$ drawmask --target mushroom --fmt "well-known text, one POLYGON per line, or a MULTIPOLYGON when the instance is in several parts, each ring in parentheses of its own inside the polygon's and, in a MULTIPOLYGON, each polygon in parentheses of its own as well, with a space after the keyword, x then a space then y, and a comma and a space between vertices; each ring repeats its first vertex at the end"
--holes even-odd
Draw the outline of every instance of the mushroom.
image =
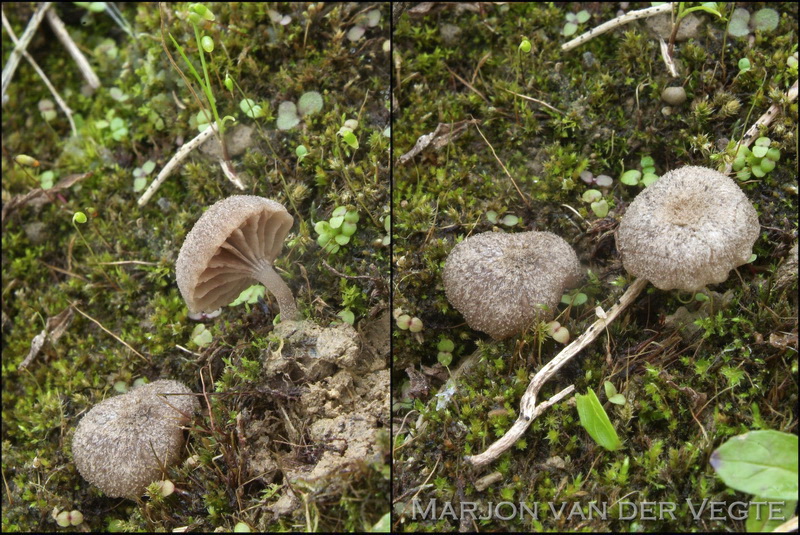
POLYGON ((465 457, 472 466, 483 466, 493 461, 516 442, 539 414, 574 390, 573 384, 537 406, 536 397, 541 387, 567 362, 595 339, 638 295, 650 280, 660 289, 679 289, 693 292, 708 284, 723 282, 731 270, 748 261, 760 229, 755 209, 736 183, 721 173, 704 167, 688 166, 667 173, 639 194, 630 205, 619 226, 618 245, 625 268, 637 277, 610 310, 595 309, 598 319, 579 337, 567 346, 535 374, 521 399, 518 419, 508 431, 481 454, 465 457))
POLYGON ((677 289, 694 292, 709 284, 724 282, 731 270, 749 261, 754 243, 759 235, 760 227, 755 209, 739 187, 732 179, 713 169, 695 166, 687 166, 669 172, 639 194, 629 206, 620 224, 618 232, 618 246, 625 269, 634 276, 647 279, 656 287, 663 290, 677 289))
POLYGON ((181 383, 173 380, 159 380, 132 389, 128 393, 107 399, 93 407, 80 421, 73 437, 72 450, 75 463, 80 474, 110 497, 125 497, 134 498, 140 496, 149 484, 162 478, 162 468, 175 463, 179 458, 184 439, 181 425, 189 421, 195 411, 199 409, 199 403, 190 389, 181 383))
POLYGON ((297 310, 293 294, 285 282, 274 270, 273 264, 293 223, 293 218, 281 203, 257 196, 231 196, 212 205, 200 218, 186 237, 177 259, 176 270, 178 286, 193 318, 207 314, 232 302, 242 291, 256 282, 261 283, 276 297, 283 320, 297 320, 297 310))
POLYGON ((503 339, 520 333, 535 321, 550 318, 560 300, 565 289, 574 285, 581 278, 581 270, 575 251, 561 238, 549 232, 531 231, 513 234, 486 232, 469 237, 454 247, 447 258, 443 273, 444 286, 449 302, 462 313, 470 327, 488 333, 495 339, 503 339))

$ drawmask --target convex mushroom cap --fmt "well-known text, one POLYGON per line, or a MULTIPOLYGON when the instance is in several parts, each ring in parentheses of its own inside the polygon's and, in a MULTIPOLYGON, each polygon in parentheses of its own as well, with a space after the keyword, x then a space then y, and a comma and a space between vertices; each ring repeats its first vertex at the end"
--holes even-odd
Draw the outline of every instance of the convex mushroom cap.
POLYGON ((233 302, 243 290, 257 282, 261 283, 276 297, 283 320, 293 320, 297 318, 297 310, 293 294, 281 277, 274 271, 273 264, 293 223, 293 218, 281 203, 257 196, 231 196, 212 205, 199 219, 187 236, 181 248, 176 265, 177 283, 191 315, 209 313, 233 302))
POLYGON ((99 488, 109 497, 139 497, 150 483, 163 479, 162 468, 178 462, 184 439, 181 425, 187 422, 199 407, 199 403, 189 388, 179 382, 171 380, 159 380, 152 383, 136 387, 125 394, 106 399, 92 408, 81 420, 76 430, 72 443, 73 458, 79 472, 85 479, 99 488))
POLYGON ((754 243, 758 237, 760 230, 757 214, 750 201, 734 181, 716 170, 697 166, 686 166, 666 173, 656 182, 644 189, 631 203, 622 219, 617 234, 618 246, 625 269, 631 274, 648 280, 659 289, 666 290, 676 289, 693 292, 707 285, 725 281, 731 270, 749 261, 754 243))
POLYGON ((455 246, 447 258, 443 274, 444 285, 448 300, 464 317, 470 327, 487 333, 496 339, 503 339, 522 332, 536 320, 542 320, 551 318, 565 290, 577 283, 581 276, 581 269, 576 254, 567 242, 556 235, 548 232, 529 231, 515 234, 488 232, 471 236, 455 246))

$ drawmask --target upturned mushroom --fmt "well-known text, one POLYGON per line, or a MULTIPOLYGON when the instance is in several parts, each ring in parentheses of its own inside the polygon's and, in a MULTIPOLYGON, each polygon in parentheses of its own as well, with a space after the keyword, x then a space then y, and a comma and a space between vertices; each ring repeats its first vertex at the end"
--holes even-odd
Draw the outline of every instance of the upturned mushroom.
POLYGON ((565 290, 577 283, 581 276, 580 264, 575 253, 568 243, 556 235, 548 232, 529 231, 513 234, 494 232, 481 233, 467 238, 455 246, 448 256, 443 273, 443 280, 448 300, 464 317, 471 328, 485 332, 498 340, 520 333, 535 321, 551 318, 565 290))
POLYGON ((184 439, 181 425, 187 423, 199 407, 199 403, 190 389, 181 383, 173 380, 159 380, 152 383, 136 387, 127 393, 104 400, 83 416, 75 432, 72 443, 73 458, 79 473, 89 482, 101 489, 107 496, 133 498, 140 496, 149 484, 162 478, 162 468, 173 464, 179 460, 184 439))
POLYGON ((481 454, 467 457, 467 461, 474 466, 486 465, 498 457, 518 440, 538 414, 574 390, 574 385, 566 388, 548 400, 537 405, 536 397, 541 387, 567 362, 589 344, 631 303, 646 286, 649 279, 657 287, 664 290, 674 289, 696 291, 706 285, 725 281, 730 271, 748 261, 760 230, 757 214, 751 203, 736 183, 721 173, 704 167, 688 166, 667 173, 639 194, 629 206, 620 224, 617 239, 624 267, 632 274, 638 277, 608 311, 597 310, 598 319, 579 337, 567 346, 536 373, 521 399, 519 417, 509 431, 481 454))
POLYGON ((296 320, 298 315, 294 297, 285 281, 275 272, 273 264, 293 223, 293 218, 281 203, 257 196, 231 196, 212 205, 199 219, 187 236, 181 248, 176 265, 177 282, 181 293, 193 318, 209 313, 231 303, 243 290, 257 282, 262 284, 276 297, 282 320, 296 320))

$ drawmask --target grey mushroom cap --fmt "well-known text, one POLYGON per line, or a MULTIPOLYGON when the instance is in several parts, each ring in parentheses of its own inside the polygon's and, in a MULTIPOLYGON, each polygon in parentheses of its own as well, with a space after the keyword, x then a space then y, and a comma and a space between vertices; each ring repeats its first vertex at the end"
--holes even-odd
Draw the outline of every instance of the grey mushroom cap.
POLYGON ((187 422, 199 407, 199 402, 188 387, 179 382, 171 380, 159 380, 152 383, 136 387, 125 394, 106 399, 85 414, 78 425, 72 441, 72 453, 77 469, 86 480, 99 488, 108 496, 134 498, 142 495, 150 483, 163 479, 162 467, 174 464, 179 460, 184 440, 181 425, 187 422))
POLYGON ((176 275, 179 288, 191 314, 209 313, 231 303, 245 289, 258 282, 263 284, 277 297, 284 319, 293 319, 296 314, 294 299, 287 285, 273 269, 273 262, 282 249, 283 243, 293 224, 293 218, 281 203, 261 197, 237 195, 229 197, 214 204, 203 214, 188 234, 181 248, 176 264, 176 275))
POLYGON ((633 275, 647 279, 656 287, 663 290, 676 289, 693 292, 707 285, 726 281, 731 270, 749 261, 754 243, 759 236, 760 228, 757 213, 749 200, 734 181, 716 170, 697 166, 686 166, 666 173, 656 182, 646 188, 633 200, 623 217, 617 233, 617 243, 625 269, 633 275))
POLYGON ((521 333, 535 321, 549 319, 553 315, 565 289, 574 286, 582 276, 580 264, 572 247, 557 235, 547 232, 530 231, 512 234, 488 232, 471 236, 455 246, 447 258, 443 273, 444 286, 448 300, 464 317, 469 326, 486 333, 499 340, 521 333))

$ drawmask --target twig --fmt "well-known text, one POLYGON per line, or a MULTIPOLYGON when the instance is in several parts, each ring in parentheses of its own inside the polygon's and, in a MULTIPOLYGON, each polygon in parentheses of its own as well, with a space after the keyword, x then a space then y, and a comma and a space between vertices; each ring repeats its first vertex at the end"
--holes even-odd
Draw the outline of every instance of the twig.
POLYGON ((104 331, 115 339, 129 349, 138 356, 150 364, 153 364, 149 359, 137 351, 131 346, 112 332, 105 327, 97 320, 82 311, 73 303, 72 306, 73 309, 97 325, 104 331))
POLYGON ((476 122, 474 125, 477 130, 492 152, 495 158, 511 181, 521 198, 527 207, 530 207, 530 204, 521 191, 516 182, 504 164, 499 158, 496 153, 493 147, 486 137, 483 134, 476 122))
POLYGON ((664 40, 659 37, 659 41, 662 58, 665 64, 670 75, 674 78, 678 78, 678 73, 677 68, 671 53, 667 44, 664 40))
POLYGON ((144 206, 160 187, 176 166, 188 156, 190 152, 210 138, 217 130, 216 124, 210 124, 208 128, 201 132, 193 139, 183 144, 165 166, 137 202, 139 206, 144 206))
POLYGON ((341 273, 327 263, 327 261, 323 260, 323 265, 329 270, 336 275, 340 277, 344 278, 348 280, 352 280, 365 279, 373 281, 379 281, 381 278, 370 276, 351 276, 341 273))
MULTIPOLYGON (((759 134, 760 128, 768 126, 777 116, 781 110, 780 103, 776 102, 748 129, 739 144, 739 146, 749 147, 759 134)), ((798 82, 797 79, 784 96, 790 102, 797 99, 798 95, 798 82)), ((725 166, 724 174, 729 174, 732 169, 732 161, 725 166)))
POLYGON ((466 457, 466 461, 476 467, 481 467, 495 460, 521 437, 533 421, 537 417, 547 408, 557 402, 572 391, 574 385, 563 390, 545 402, 536 405, 536 396, 543 385, 564 365, 595 339, 629 304, 633 302, 648 283, 646 279, 641 278, 634 281, 611 309, 606 312, 605 317, 599 318, 579 337, 566 347, 537 372, 531 380, 520 402, 520 413, 517 420, 511 428, 485 451, 478 455, 466 457))
MULTIPOLYGON (((72 116, 72 111, 52 84, 44 72, 26 50, 22 50, 21 53, 34 69, 43 81, 66 116, 70 124, 73 135, 77 136, 78 132, 72 116)), ((2 16, 2 24, 15 44, 19 43, 3 11, 2 16)))
POLYGON ((564 112, 561 111, 545 102, 526 95, 525 95, 512 91, 503 88, 499 88, 502 90, 512 94, 516 96, 527 100, 532 101, 543 106, 560 114, 564 116, 564 112))
POLYGON ((56 36, 67 50, 77 65, 88 85, 94 90, 98 89, 101 85, 99 78, 93 70, 88 61, 71 37, 66 29, 64 23, 53 9, 47 11, 46 16, 51 27, 56 36))
POLYGON ((638 19, 645 18, 672 11, 672 3, 668 3, 657 6, 629 12, 624 15, 608 21, 600 25, 562 45, 562 51, 568 51, 599 35, 607 32, 616 27, 621 26, 638 19))
MULTIPOLYGON (((26 49, 52 2, 45 2, 39 6, 39 8, 34 14, 28 24, 19 41, 15 43, 15 47, 12 51, 2 71, 2 102, 5 103, 7 89, 18 65, 21 55, 26 49)), ((3 11, 4 25, 11 36, 10 25, 8 25, 3 11)))

